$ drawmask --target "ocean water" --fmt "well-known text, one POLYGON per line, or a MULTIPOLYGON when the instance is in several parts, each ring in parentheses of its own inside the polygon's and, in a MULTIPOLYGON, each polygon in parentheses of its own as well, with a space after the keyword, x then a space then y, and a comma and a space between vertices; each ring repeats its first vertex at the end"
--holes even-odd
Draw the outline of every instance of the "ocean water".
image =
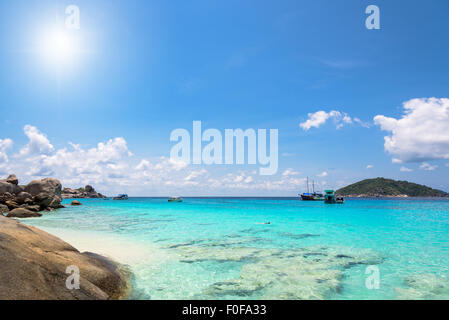
POLYGON ((348 199, 344 205, 327 205, 321 202, 306 202, 295 199, 189 198, 180 203, 170 203, 164 198, 131 198, 126 201, 94 199, 81 199, 83 206, 71 207, 44 214, 41 218, 26 219, 25 223, 36 226, 66 240, 81 251, 92 251, 106 255, 128 265, 133 273, 133 299, 449 299, 449 200, 392 200, 348 199))

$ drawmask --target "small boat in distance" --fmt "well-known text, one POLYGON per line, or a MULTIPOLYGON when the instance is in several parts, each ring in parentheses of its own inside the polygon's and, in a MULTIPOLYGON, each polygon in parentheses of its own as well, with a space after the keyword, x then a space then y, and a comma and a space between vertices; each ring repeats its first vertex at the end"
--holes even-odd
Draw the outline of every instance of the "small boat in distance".
POLYGON ((169 197, 168 200, 168 202, 181 202, 184 200, 180 197, 169 197))
POLYGON ((312 181, 312 193, 309 192, 309 181, 307 176, 307 193, 304 193, 300 194, 301 200, 306 201, 322 201, 324 200, 324 196, 322 193, 316 192, 315 193, 314 181, 312 181))
POLYGON ((345 202, 344 197, 340 196, 336 196, 336 203, 339 204, 343 204, 345 202))
POLYGON ((324 200, 326 204, 335 204, 336 202, 336 200, 334 190, 325 190, 325 200, 324 200))
POLYGON ((119 195, 113 198, 113 200, 128 200, 128 195, 126 194, 119 194, 119 195))
POLYGON ((344 202, 344 197, 340 196, 336 196, 334 190, 325 190, 325 198, 324 200, 326 204, 343 204, 344 202))

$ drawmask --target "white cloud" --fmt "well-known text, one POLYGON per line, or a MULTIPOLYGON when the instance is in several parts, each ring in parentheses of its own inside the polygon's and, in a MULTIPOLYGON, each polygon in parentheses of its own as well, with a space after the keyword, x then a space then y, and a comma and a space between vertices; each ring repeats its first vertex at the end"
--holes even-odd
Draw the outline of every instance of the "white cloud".
POLYGON ((155 165, 155 169, 160 170, 169 171, 173 170, 178 171, 183 169, 187 167, 188 165, 189 164, 181 160, 175 160, 170 158, 164 157, 160 157, 160 161, 162 161, 155 165))
POLYGON ((72 151, 65 148, 54 151, 50 154, 43 153, 30 155, 23 160, 32 164, 26 173, 30 176, 47 176, 54 175, 62 179, 66 177, 79 181, 89 179, 96 181, 102 181, 105 177, 118 178, 127 169, 128 165, 122 161, 133 154, 128 150, 126 140, 120 137, 108 140, 106 143, 101 142, 97 144, 97 147, 85 150, 80 145, 71 143, 72 151))
POLYGON ((439 167, 436 165, 430 165, 429 163, 425 162, 424 162, 420 165, 420 169, 427 171, 433 171, 439 167))
POLYGON ((401 118, 397 119, 378 114, 374 119, 375 124, 379 125, 382 130, 391 132, 391 135, 384 137, 385 141, 384 146, 385 150, 396 158, 406 162, 418 162, 427 160, 444 159, 449 159, 449 99, 445 98, 424 98, 420 99, 413 99, 404 103, 403 106, 405 111, 401 118))
POLYGON ((48 154, 54 151, 54 147, 49 141, 47 137, 39 131, 36 127, 29 125, 25 125, 24 130, 25 135, 27 136, 29 140, 28 144, 23 147, 20 151, 18 156, 27 156, 35 154, 48 154))
POLYGON ((356 116, 355 118, 354 116, 353 121, 357 123, 363 127, 366 128, 370 128, 370 124, 366 122, 364 122, 358 118, 356 116))
POLYGON ((366 166, 366 169, 370 169, 374 167, 374 166, 369 164, 369 165, 366 166))
POLYGON ((301 172, 295 171, 291 168, 289 168, 285 170, 282 174, 284 176, 290 176, 299 175, 300 173, 301 172))
POLYGON ((148 160, 145 159, 142 159, 138 165, 136 167, 137 170, 148 170, 154 167, 152 165, 148 160))
POLYGON ((4 163, 8 162, 8 157, 6 151, 12 147, 13 143, 14 142, 10 139, 6 138, 7 139, 0 139, 0 163, 4 162, 4 163))
POLYGON ((358 118, 353 118, 347 114, 348 113, 333 110, 328 112, 321 110, 314 113, 309 113, 306 121, 300 123, 299 125, 305 132, 312 128, 318 128, 327 122, 327 120, 332 119, 337 129, 341 129, 344 125, 349 124, 356 123, 364 127, 369 127, 369 124, 365 123, 358 118))
MULTIPOLYGON (((54 148, 44 134, 34 127, 28 126, 29 141, 21 150, 26 150, 12 161, 0 165, 0 174, 5 176, 10 173, 16 173, 22 183, 26 184, 31 180, 48 176, 60 179, 64 187, 70 187, 75 188, 90 184, 103 194, 112 195, 120 193, 127 193, 131 195, 155 195, 164 196, 176 194, 183 195, 212 195, 216 194, 229 195, 276 195, 297 194, 298 190, 304 187, 305 178, 299 178, 300 173, 290 168, 281 173, 271 176, 261 176, 253 169, 247 171, 231 172, 236 167, 230 167, 215 171, 213 176, 203 167, 190 165, 181 161, 174 161, 166 157, 143 159, 133 155, 128 148, 126 140, 120 137, 101 142, 93 147, 84 147, 79 144, 71 143, 65 148, 54 148), (35 143, 38 139, 42 143, 35 143)), ((4 139, 0 141, 3 151, 11 147, 12 141, 4 139)))
POLYGON ((208 173, 208 171, 204 169, 202 169, 197 171, 193 171, 183 180, 187 181, 191 181, 195 179, 208 173))
POLYGON ((246 183, 251 183, 253 180, 254 179, 250 176, 249 176, 243 181, 246 183))
POLYGON ((403 161, 397 158, 392 158, 392 163, 396 164, 400 164, 404 162, 403 161))
POLYGON ((315 127, 317 128, 324 124, 328 119, 332 117, 336 118, 337 117, 341 117, 341 113, 337 111, 333 111, 327 112, 321 110, 314 113, 309 113, 308 116, 309 117, 306 121, 299 124, 299 125, 303 130, 308 131, 310 128, 315 127))
POLYGON ((413 170, 404 166, 403 165, 400 169, 401 172, 412 172, 413 170))
POLYGON ((324 171, 316 176, 320 177, 324 177, 328 176, 328 172, 324 171))

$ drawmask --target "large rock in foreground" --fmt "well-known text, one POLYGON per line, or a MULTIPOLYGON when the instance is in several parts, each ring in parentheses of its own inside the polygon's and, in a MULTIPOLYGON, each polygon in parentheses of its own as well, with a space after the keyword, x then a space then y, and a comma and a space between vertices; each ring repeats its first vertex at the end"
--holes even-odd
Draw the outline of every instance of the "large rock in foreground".
POLYGON ((60 239, 34 227, 24 225, 18 221, 0 216, 0 259, 1 263, 0 282, 0 300, 10 299, 19 300, 43 299, 52 300, 65 300, 116 299, 123 298, 128 292, 127 273, 120 266, 108 259, 92 253, 81 253, 73 247, 60 239), (68 266, 77 266, 80 271, 80 289, 68 289, 65 282, 69 276, 66 272, 68 266))

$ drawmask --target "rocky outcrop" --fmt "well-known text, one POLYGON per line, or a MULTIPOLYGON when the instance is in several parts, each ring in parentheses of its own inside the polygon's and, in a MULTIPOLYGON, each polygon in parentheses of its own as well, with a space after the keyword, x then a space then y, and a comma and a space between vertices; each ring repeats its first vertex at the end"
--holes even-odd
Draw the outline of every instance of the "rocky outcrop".
POLYGON ((17 194, 23 191, 23 190, 20 186, 10 183, 5 180, 0 180, 0 194, 8 193, 12 195, 15 194, 17 194))
POLYGON ((126 297, 128 291, 128 273, 123 267, 104 257, 91 253, 81 253, 76 249, 60 239, 34 227, 25 225, 16 220, 0 216, 0 259, 1 263, 0 282, 0 300, 33 300, 37 299, 46 300, 93 300, 118 299, 126 297), (74 284, 69 277, 75 270, 79 270, 79 289, 69 289, 65 283, 74 284))
POLYGON ((24 192, 20 192, 15 198, 17 203, 22 204, 26 203, 29 204, 33 203, 33 197, 30 193, 24 192))
POLYGON ((18 185, 18 179, 16 175, 15 174, 11 174, 11 176, 10 174, 6 180, 6 182, 7 182, 14 185, 18 185))
POLYGON ((27 186, 23 189, 34 197, 34 202, 38 204, 43 208, 48 208, 55 209, 63 207, 61 204, 62 199, 61 194, 62 185, 59 180, 51 178, 47 178, 40 180, 34 180, 30 182, 27 186))
POLYGON ((25 186, 19 186, 19 181, 15 175, 11 175, 6 179, 0 181, 0 204, 7 206, 9 211, 16 209, 21 208, 35 212, 47 210, 48 211, 64 207, 61 204, 62 199, 61 194, 61 184, 58 179, 48 178, 40 180, 34 180, 25 186))
POLYGON ((24 218, 37 217, 41 217, 42 215, 41 213, 33 211, 31 211, 25 208, 18 208, 11 210, 6 216, 9 218, 24 218))
POLYGON ((73 200, 71 203, 72 206, 78 206, 82 205, 81 202, 77 201, 78 200, 73 200))
POLYGON ((75 189, 68 188, 64 188, 62 191, 62 198, 66 199, 79 198, 105 198, 107 197, 100 193, 98 193, 91 185, 87 185, 83 188, 75 189))

